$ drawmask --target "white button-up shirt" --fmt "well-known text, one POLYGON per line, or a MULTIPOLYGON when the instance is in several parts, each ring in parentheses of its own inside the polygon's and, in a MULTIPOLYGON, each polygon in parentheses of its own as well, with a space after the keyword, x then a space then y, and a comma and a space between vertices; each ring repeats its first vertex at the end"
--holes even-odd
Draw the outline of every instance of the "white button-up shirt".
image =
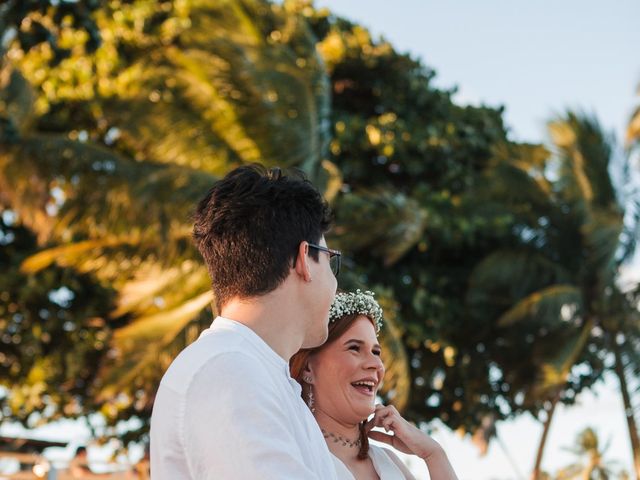
POLYGON ((267 479, 280 480, 337 479, 334 465, 320 429, 300 395, 301 387, 290 375, 287 362, 276 353, 251 329, 235 321, 218 317, 199 339, 179 354, 163 377, 154 404, 151 422, 151 476, 153 480, 193 480, 226 479, 248 480, 267 479))

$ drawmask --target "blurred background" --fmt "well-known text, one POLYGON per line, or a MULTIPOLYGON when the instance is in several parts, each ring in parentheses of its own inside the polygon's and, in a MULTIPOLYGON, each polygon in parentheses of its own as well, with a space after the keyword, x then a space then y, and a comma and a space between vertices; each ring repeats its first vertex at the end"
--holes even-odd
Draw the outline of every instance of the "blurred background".
MULTIPOLYGON (((374 289, 387 313, 381 340, 388 372, 381 397, 442 442, 461 479, 640 479, 640 443, 636 421, 640 405, 640 258, 635 249, 640 228, 640 109, 635 90, 640 81, 638 56, 640 5, 631 1, 502 2, 363 1, 155 0, 5 0, 0 3, 0 473, 5 478, 147 478, 148 423, 158 382, 174 356, 212 322, 208 274, 190 240, 192 208, 216 180, 237 166, 252 162, 303 169, 331 203, 337 222, 327 242, 345 255, 340 287, 374 289)), ((429 478, 425 466, 406 458, 418 478, 429 478)))

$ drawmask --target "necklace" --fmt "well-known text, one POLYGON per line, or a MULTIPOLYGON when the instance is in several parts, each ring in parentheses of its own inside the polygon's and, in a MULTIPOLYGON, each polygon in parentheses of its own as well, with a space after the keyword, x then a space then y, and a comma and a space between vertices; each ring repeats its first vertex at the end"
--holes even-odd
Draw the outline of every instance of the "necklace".
POLYGON ((351 448, 359 448, 361 444, 360 438, 354 441, 345 438, 340 435, 337 435, 331 432, 327 432, 323 429, 321 429, 325 439, 329 438, 333 439, 333 443, 342 443, 342 446, 347 446, 351 448))

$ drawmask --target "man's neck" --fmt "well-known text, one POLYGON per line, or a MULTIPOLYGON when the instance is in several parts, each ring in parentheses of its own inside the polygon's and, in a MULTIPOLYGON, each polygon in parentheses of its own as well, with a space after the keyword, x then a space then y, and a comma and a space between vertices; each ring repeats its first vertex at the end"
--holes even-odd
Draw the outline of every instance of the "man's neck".
POLYGON ((220 315, 243 324, 252 330, 280 356, 287 362, 302 346, 304 339, 304 333, 302 329, 304 323, 299 321, 298 314, 294 309, 289 308, 293 303, 284 298, 277 290, 266 295, 247 299, 234 298, 228 301, 221 310, 220 315))

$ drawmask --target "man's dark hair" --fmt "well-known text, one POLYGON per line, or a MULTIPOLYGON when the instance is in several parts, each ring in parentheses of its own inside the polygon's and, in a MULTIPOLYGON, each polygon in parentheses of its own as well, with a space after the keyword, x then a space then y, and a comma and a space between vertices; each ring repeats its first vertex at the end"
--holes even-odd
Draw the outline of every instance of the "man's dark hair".
MULTIPOLYGON (((193 237, 210 273, 218 311, 232 296, 247 298, 266 294, 277 288, 287 278, 301 241, 316 243, 329 229, 331 222, 330 210, 326 202, 312 184, 299 172, 289 172, 285 174, 278 168, 267 169, 259 164, 236 168, 214 185, 203 200, 198 204, 194 219, 193 237)), ((317 262, 318 254, 316 249, 310 249, 310 254, 317 262)))

